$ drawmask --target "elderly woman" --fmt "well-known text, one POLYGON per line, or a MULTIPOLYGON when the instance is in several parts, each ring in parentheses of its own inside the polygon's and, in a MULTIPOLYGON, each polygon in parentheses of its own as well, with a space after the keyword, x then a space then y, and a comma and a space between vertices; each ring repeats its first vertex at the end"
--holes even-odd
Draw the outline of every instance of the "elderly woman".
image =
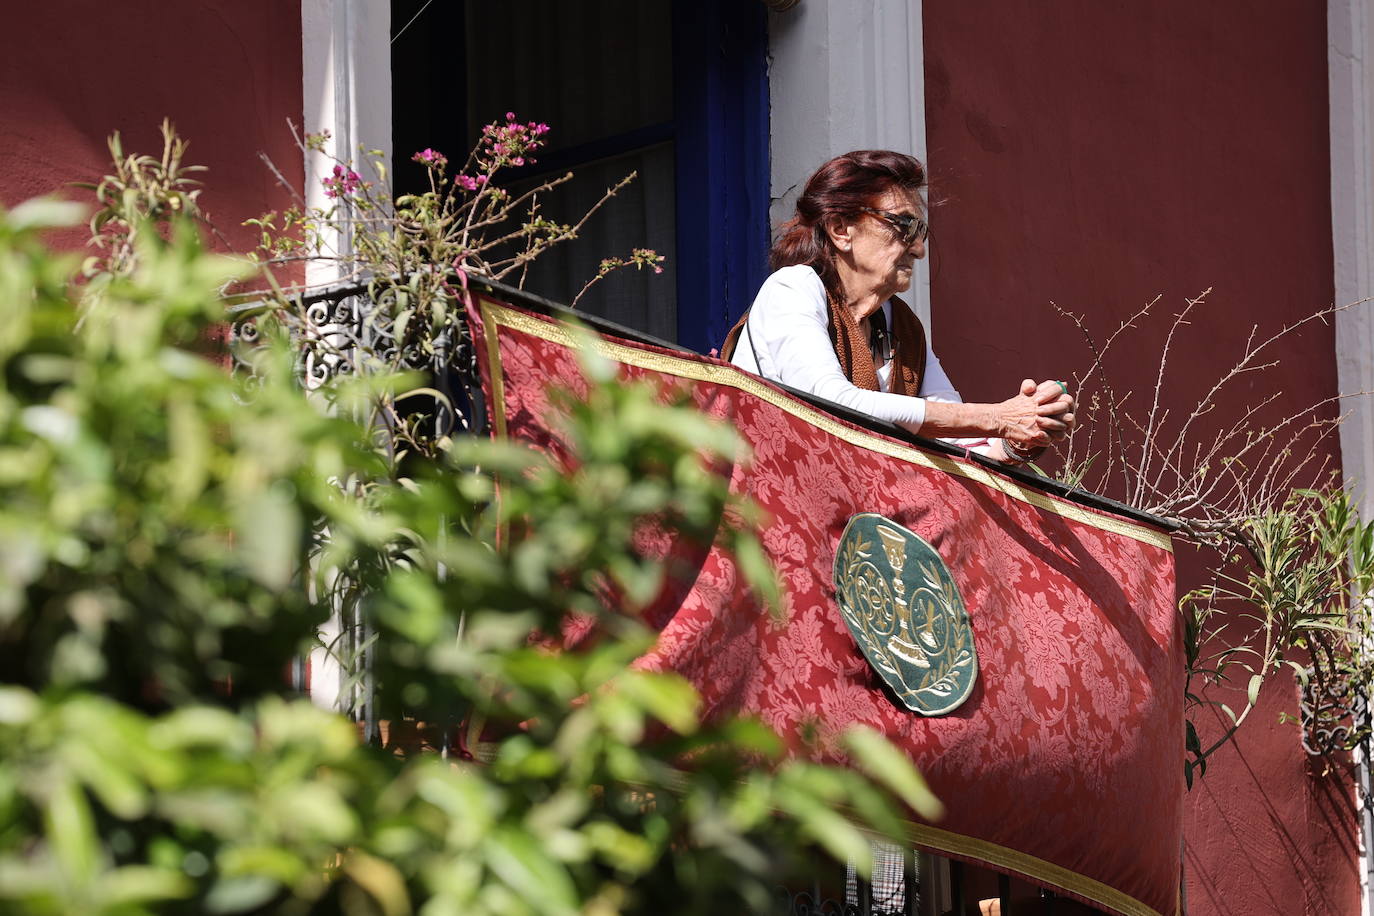
POLYGON ((812 176, 770 254, 773 273, 763 285, 752 306, 728 336, 722 355, 742 368, 932 438, 942 438, 1013 465, 1031 461, 1072 426, 1074 402, 1061 382, 1024 380, 1015 396, 996 404, 963 403, 930 347, 919 319, 896 294, 910 289, 915 262, 925 257, 927 231, 921 194, 926 172, 916 158, 892 151, 853 151, 828 161, 812 176))

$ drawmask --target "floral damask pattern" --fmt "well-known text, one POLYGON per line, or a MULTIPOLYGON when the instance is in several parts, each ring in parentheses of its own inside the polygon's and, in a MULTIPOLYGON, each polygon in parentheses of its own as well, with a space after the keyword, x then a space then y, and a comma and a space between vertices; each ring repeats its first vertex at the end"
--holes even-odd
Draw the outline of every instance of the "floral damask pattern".
MULTIPOLYGON (((1105 515, 1042 508, 967 474, 883 453, 881 436, 857 429, 842 437, 811 422, 779 392, 760 398, 752 375, 712 368, 737 383, 689 382, 699 405, 737 428, 753 448, 752 462, 731 467, 731 486, 764 506, 772 516, 761 538, 786 587, 782 620, 768 615, 741 587, 731 558, 715 550, 691 563, 689 577, 652 616, 662 635, 643 666, 680 672, 696 685, 710 714, 756 714, 801 753, 844 763, 836 737, 855 722, 877 727, 908 752, 949 810, 939 829, 1014 852, 995 864, 1051 884, 1037 859, 1109 887, 1135 906, 1094 902, 1119 912, 1175 913, 1183 800, 1182 650, 1173 605, 1173 556, 1159 533, 1135 537, 1105 515), (858 650, 838 611, 831 572, 837 542, 851 515, 876 512, 916 533, 938 551, 957 583, 970 617, 981 671, 969 699, 950 715, 925 719, 892 699, 858 650), (814 728, 821 740, 807 745, 802 736, 814 728)), ((538 319, 521 330, 498 323, 499 366, 482 365, 489 392, 494 371, 500 375, 506 433, 557 454, 562 452, 549 429, 548 385, 581 386, 576 355, 538 319)), ((675 363, 721 368, 720 362, 643 347, 621 365, 625 378, 660 377, 675 363)), ((642 538, 643 548, 673 554, 672 538, 657 530, 642 538)), ((1065 880, 1062 890, 1081 895, 1084 887, 1065 880)), ((473 314, 478 340, 485 330, 473 314)))

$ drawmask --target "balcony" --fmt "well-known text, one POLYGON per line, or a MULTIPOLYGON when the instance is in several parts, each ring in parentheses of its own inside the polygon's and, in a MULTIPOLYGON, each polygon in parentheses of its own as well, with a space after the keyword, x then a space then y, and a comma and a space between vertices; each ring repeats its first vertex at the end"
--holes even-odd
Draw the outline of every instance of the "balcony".
MULTIPOLYGON (((739 583, 731 561, 715 552, 675 556, 671 538, 649 548, 678 563, 679 573, 648 613, 661 638, 640 665, 684 674, 702 693, 708 716, 741 713, 761 718, 798 754, 829 763, 846 762, 834 736, 849 721, 875 726, 908 752, 949 808, 940 824, 908 820, 914 855, 891 846, 875 886, 855 878, 778 890, 780 905, 795 913, 908 912, 1070 913, 1095 911, 1131 914, 1174 912, 1182 822, 1182 667, 1173 601, 1172 553, 1167 525, 1112 501, 930 441, 605 321, 575 315, 602 335, 590 346, 615 362, 625 378, 649 378, 741 431, 753 449, 753 462, 723 469, 733 487, 769 511, 762 541, 787 587, 781 619, 771 618, 739 583), (858 517, 924 543, 949 572, 957 605, 930 601, 934 579, 903 587, 902 564, 915 548, 888 549, 885 566, 863 539, 847 565, 836 561, 836 543, 858 517), (974 675, 962 686, 939 646, 956 642, 946 622, 969 621, 974 675), (911 607, 910 633, 883 633, 883 612, 911 607), (936 611, 916 633, 921 601, 936 611)), ((499 284, 473 284, 469 323, 427 364, 439 409, 432 435, 489 434, 529 443, 557 455, 564 446, 546 424, 548 384, 578 387, 577 338, 570 335, 560 306, 499 284)), ((303 300, 319 346, 304 346, 301 370, 309 385, 353 370, 355 354, 393 347, 387 309, 376 309, 363 285, 334 286, 303 300)), ((383 734, 369 691, 352 689, 345 698, 369 739, 383 734)), ((465 742, 456 729, 430 729, 423 740, 442 753, 482 754, 481 742, 465 742)), ((359 620, 339 620, 338 636, 365 659, 369 640, 359 620)), ((235 327, 237 339, 252 340, 252 319, 235 327)))

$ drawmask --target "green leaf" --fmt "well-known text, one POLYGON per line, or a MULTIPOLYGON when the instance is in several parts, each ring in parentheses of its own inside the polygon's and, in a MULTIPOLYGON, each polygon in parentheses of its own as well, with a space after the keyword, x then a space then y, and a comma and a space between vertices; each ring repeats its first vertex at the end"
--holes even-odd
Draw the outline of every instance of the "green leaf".
POLYGON ((688 681, 678 675, 633 671, 627 673, 618 681, 617 688, 639 701, 648 712, 679 734, 688 734, 696 730, 698 723, 699 698, 695 689, 688 681))
POLYGON ((39 705, 35 696, 26 688, 8 687, 0 687, 0 725, 18 726, 29 724, 38 713, 39 705))
POLYGON ((221 875, 230 878, 250 877, 265 878, 280 886, 290 886, 315 869, 314 863, 302 861, 301 857, 284 845, 254 844, 228 848, 221 853, 217 862, 221 875))
POLYGON ((879 733, 865 726, 856 726, 845 733, 845 743, 854 755, 856 761, 863 770, 896 793, 903 801, 924 818, 934 820, 942 818, 944 807, 931 791, 918 771, 906 755, 879 733))
POLYGON ((205 900, 205 905, 208 912, 214 914, 228 914, 249 912, 264 906, 279 893, 279 884, 268 878, 255 875, 242 876, 222 878, 211 889, 205 900))
POLYGON ((190 706, 175 710, 150 727, 149 740, 160 748, 181 750, 200 747, 218 749, 234 755, 245 755, 251 750, 254 740, 252 727, 228 711, 206 706, 190 706))
POLYGON ((742 575, 751 588, 755 591, 773 616, 778 619, 782 612, 782 592, 780 582, 760 542, 755 537, 749 536, 737 540, 734 545, 735 555, 742 575))
POLYGON ((144 865, 129 865, 114 870, 103 876, 98 886, 97 895, 108 907, 118 909, 191 897, 195 889, 194 883, 186 876, 178 872, 144 865))
POLYGON ((187 396, 173 396, 168 403, 168 422, 170 442, 169 459, 169 498, 174 506, 180 508, 202 491, 208 475, 208 462, 211 450, 210 435, 203 421, 187 396))
POLYGON ((237 507, 235 526, 238 539, 237 546, 248 570, 260 584, 272 590, 281 590, 289 585, 298 566, 302 527, 300 515, 284 484, 278 484, 249 497, 237 507))
POLYGON ((586 841, 601 854, 603 858, 619 871, 633 876, 648 870, 654 864, 656 851, 651 843, 644 837, 606 821, 596 821, 585 826, 581 832, 586 841))
POLYGON ((383 916, 408 916, 412 912, 411 903, 404 878, 394 865, 359 850, 352 850, 344 861, 344 873, 362 888, 380 905, 383 916))
POLYGON ((1201 754, 1201 742, 1193 722, 1190 720, 1186 720, 1185 725, 1185 750, 1194 754, 1201 754))
POLYGON ((76 782, 65 774, 58 773, 48 796, 44 817, 47 835, 59 868, 68 884, 85 892, 94 883, 100 855, 94 820, 87 799, 76 782))
POLYGON ((872 870, 871 846, 868 838, 849 821, 831 808, 829 804, 814 797, 800 792, 788 792, 780 799, 782 811, 797 821, 803 832, 820 845, 838 862, 853 862, 862 875, 870 875, 872 870))
POLYGON ((577 912, 578 906, 576 890, 564 868, 546 855, 540 845, 532 835, 513 828, 504 828, 489 838, 483 848, 483 853, 490 868, 504 884, 542 913, 571 915, 577 912))
POLYGON ((359 825, 357 814, 334 788, 319 781, 284 786, 272 795, 272 813, 281 825, 286 836, 312 842, 317 840, 336 845, 346 844, 354 837, 359 825))
POLYGON ((90 208, 84 204, 47 197, 39 197, 21 203, 9 212, 5 220, 12 231, 20 232, 56 228, 62 228, 80 225, 85 219, 90 208))

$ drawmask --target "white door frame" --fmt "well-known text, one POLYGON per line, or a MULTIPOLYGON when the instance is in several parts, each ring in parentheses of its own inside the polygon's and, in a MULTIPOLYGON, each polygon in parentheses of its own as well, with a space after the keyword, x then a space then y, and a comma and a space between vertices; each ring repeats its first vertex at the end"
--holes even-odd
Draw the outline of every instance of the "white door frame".
MULTIPOLYGON (((769 13, 771 184, 770 218, 774 226, 791 216, 803 181, 826 160, 853 149, 890 149, 914 155, 927 165, 924 90, 922 0, 805 0, 789 10, 769 13)), ((919 269, 909 297, 931 336, 929 268, 919 269)))
MULTIPOLYGON (((1328 65, 1330 109, 1331 189, 1335 306, 1351 304, 1374 295, 1374 4, 1369 0, 1330 0, 1328 7, 1328 65)), ((1338 382, 1341 392, 1374 391, 1374 304, 1347 309, 1335 317, 1338 382)), ((1341 408, 1350 414, 1341 428, 1342 462, 1347 482, 1361 497, 1361 506, 1367 519, 1374 508, 1374 415, 1368 398, 1362 397, 1345 402, 1341 408)))
MULTIPOLYGON (((358 148, 383 151, 389 171, 392 152, 391 123, 390 0, 301 0, 302 27, 304 131, 315 135, 327 130, 333 139, 327 148, 339 159, 360 162, 366 158, 358 148)), ((309 153, 306 157, 306 199, 311 206, 328 206, 320 180, 332 165, 322 153, 309 153)), ((337 273, 330 264, 309 264, 306 281, 312 286, 336 279, 337 273)), ((376 176, 359 167, 364 179, 375 180, 376 176)), ((349 239, 341 238, 337 243, 346 247, 349 239)))
MULTIPOLYGON (((1374 296, 1374 0, 1328 0, 1328 60, 1332 230, 1335 306, 1349 305, 1374 296)), ((1374 408, 1368 395, 1342 402, 1341 409, 1347 416, 1340 428, 1341 460, 1346 487, 1358 497, 1363 519, 1374 519, 1374 408)), ((1349 394, 1374 391, 1374 303, 1364 303, 1335 315, 1336 356, 1339 391, 1349 394)), ((1374 823, 1362 804, 1360 818, 1362 914, 1370 916, 1374 860, 1371 856, 1374 823)), ((1370 792, 1370 760, 1358 759, 1356 795, 1362 803, 1370 792)))
MULTIPOLYGON (((301 0, 303 75, 303 130, 310 135, 328 131, 332 139, 327 149, 340 160, 359 162, 366 158, 358 148, 382 150, 390 175, 391 140, 390 0, 301 0)), ((344 671, 334 655, 321 646, 310 652, 310 695, 317 705, 334 710, 353 706, 344 689, 344 671)), ((333 165, 321 152, 305 153, 305 196, 310 208, 330 206, 320 180, 333 165)), ((339 267, 329 262, 309 262, 306 268, 306 284, 314 288, 339 279, 339 267)), ((319 633, 323 645, 340 645, 345 624, 337 608, 319 633)), ((343 253, 352 244, 345 230, 326 240, 326 246, 343 253)), ((366 180, 377 180, 366 168, 357 168, 366 180)))

